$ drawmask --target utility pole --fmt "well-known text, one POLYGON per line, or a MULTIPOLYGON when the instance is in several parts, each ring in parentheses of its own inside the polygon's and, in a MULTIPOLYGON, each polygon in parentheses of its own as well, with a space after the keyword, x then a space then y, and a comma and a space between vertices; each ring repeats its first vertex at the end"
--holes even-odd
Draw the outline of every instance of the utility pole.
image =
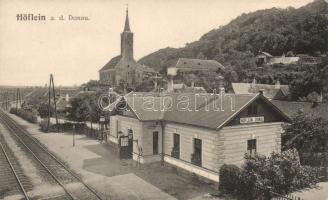
POLYGON ((48 92, 48 117, 47 130, 49 131, 50 122, 51 112, 51 91, 53 95, 54 110, 56 121, 56 125, 58 129, 59 132, 58 121, 57 115, 56 102, 56 97, 54 81, 53 76, 51 73, 50 75, 49 87, 48 92))
POLYGON ((8 91, 6 93, 6 110, 8 110, 9 98, 8 100, 9 96, 8 91))
POLYGON ((19 102, 19 106, 21 109, 21 104, 22 106, 21 101, 21 95, 20 90, 21 89, 17 88, 16 95, 16 113, 18 109, 18 104, 19 102))

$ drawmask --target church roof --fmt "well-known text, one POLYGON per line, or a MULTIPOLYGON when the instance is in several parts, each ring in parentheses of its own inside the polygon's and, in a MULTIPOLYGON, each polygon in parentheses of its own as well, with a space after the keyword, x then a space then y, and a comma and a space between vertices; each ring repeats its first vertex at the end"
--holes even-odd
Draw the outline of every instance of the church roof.
POLYGON ((114 69, 115 67, 121 59, 121 58, 120 54, 119 56, 113 57, 107 64, 102 67, 99 71, 102 71, 110 69, 114 69))
POLYGON ((126 17, 124 29, 124 32, 131 32, 129 23, 128 10, 127 8, 126 13, 126 17))
POLYGON ((179 59, 177 62, 175 67, 181 69, 200 70, 204 69, 205 70, 211 70, 215 71, 219 69, 220 69, 224 70, 224 66, 215 60, 209 60, 195 59, 183 58, 179 58, 179 59))

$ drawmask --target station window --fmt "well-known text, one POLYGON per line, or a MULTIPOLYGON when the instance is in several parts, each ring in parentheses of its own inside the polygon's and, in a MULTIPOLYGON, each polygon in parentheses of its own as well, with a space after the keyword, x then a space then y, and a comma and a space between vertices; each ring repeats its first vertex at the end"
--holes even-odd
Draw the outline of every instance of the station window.
POLYGON ((173 148, 171 154, 172 157, 179 159, 180 157, 180 135, 175 133, 173 135, 173 148))
POLYGON ((256 154, 257 150, 257 140, 255 139, 251 139, 247 141, 247 152, 249 155, 254 156, 256 154))

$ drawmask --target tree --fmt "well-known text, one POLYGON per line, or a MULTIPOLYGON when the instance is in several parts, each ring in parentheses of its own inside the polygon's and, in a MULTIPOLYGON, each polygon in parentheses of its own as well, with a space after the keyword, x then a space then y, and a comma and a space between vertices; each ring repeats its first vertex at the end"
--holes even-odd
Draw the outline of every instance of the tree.
MULTIPOLYGON (((48 116, 48 103, 42 102, 44 103, 39 103, 37 106, 37 110, 41 118, 47 118, 48 116)), ((54 109, 53 105, 51 103, 50 108, 50 118, 53 115, 54 109)))
POLYGON ((316 117, 312 115, 307 115, 302 112, 298 112, 292 119, 292 123, 284 128, 286 132, 282 136, 282 144, 284 149, 296 148, 300 152, 327 152, 328 136, 328 121, 320 117, 316 117))
POLYGON ((318 93, 316 94, 320 94, 323 92, 327 92, 328 90, 327 80, 328 78, 328 61, 327 59, 323 59, 322 63, 317 66, 315 66, 309 67, 304 70, 304 72, 297 74, 290 83, 290 90, 291 96, 293 100, 298 100, 301 98, 306 98, 310 94, 314 92, 318 93))
POLYGON ((90 96, 86 94, 76 98, 72 99, 71 102, 71 106, 69 109, 69 113, 68 118, 74 121, 83 122, 87 121, 89 119, 91 111, 90 100, 90 96))

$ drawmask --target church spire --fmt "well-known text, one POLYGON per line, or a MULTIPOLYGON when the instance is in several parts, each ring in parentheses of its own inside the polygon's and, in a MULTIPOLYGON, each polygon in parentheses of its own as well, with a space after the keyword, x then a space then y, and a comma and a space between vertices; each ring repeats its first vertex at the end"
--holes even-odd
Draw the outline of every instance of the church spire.
POLYGON ((126 17, 124 29, 122 33, 121 34, 121 54, 123 59, 133 59, 133 34, 130 29, 128 13, 128 8, 127 6, 126 13, 126 17))
POLYGON ((126 17, 124 29, 124 32, 131 32, 129 22, 128 10, 128 6, 127 4, 126 13, 126 17))

